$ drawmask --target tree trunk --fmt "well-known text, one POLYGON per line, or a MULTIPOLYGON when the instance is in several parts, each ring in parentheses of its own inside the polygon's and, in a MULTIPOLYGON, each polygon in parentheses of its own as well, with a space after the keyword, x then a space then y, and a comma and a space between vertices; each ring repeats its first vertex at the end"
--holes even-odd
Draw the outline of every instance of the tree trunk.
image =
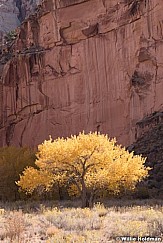
POLYGON ((82 189, 81 194, 82 204, 82 208, 89 207, 89 203, 87 190, 85 184, 83 180, 82 182, 82 189))
POLYGON ((88 207, 87 206, 87 198, 86 189, 84 189, 86 188, 82 189, 82 193, 81 197, 82 201, 82 208, 88 207))
POLYGON ((89 202, 89 208, 93 208, 93 205, 95 196, 94 192, 92 192, 90 193, 89 202))
POLYGON ((82 208, 83 208, 87 207, 92 208, 93 206, 95 196, 94 192, 89 193, 85 187, 83 191, 82 189, 82 208))

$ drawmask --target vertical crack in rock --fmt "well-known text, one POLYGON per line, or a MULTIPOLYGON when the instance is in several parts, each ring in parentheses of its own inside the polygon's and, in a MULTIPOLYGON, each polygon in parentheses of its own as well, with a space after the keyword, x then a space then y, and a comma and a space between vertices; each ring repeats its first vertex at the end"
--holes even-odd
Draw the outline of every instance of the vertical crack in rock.
POLYGON ((19 95, 19 86, 17 82, 16 84, 16 103, 17 103, 19 95))
POLYGON ((153 96, 154 94, 154 99, 153 106, 151 111, 153 112, 155 108, 156 100, 156 92, 157 86, 156 88, 158 77, 158 71, 157 56, 157 49, 156 45, 157 45, 155 40, 155 57, 156 55, 155 64, 155 70, 154 85, 154 92, 153 96))
POLYGON ((20 147, 24 146, 23 145, 23 137, 27 127, 30 120, 30 117, 28 117, 28 118, 21 133, 19 144, 20 147))
POLYGON ((151 37, 151 29, 150 24, 151 26, 150 12, 150 4, 149 0, 147 0, 147 21, 148 35, 149 40, 151 37))

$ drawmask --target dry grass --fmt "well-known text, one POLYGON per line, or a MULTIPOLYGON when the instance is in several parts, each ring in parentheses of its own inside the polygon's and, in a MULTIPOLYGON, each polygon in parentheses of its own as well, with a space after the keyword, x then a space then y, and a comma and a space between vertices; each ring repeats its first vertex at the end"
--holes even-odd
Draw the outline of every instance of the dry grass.
POLYGON ((25 230, 26 225, 25 224, 25 219, 23 214, 20 210, 19 212, 11 212, 7 215, 5 225, 4 224, 5 232, 5 237, 9 239, 11 242, 15 240, 16 240, 21 243, 21 238, 25 230))
POLYGON ((151 236, 163 237, 163 210, 162 201, 156 201, 152 200, 148 201, 124 201, 121 200, 117 201, 111 201, 107 203, 107 206, 98 203, 91 209, 82 209, 76 206, 70 207, 71 202, 65 203, 62 206, 58 203, 54 203, 50 205, 44 204, 40 205, 35 203, 27 204, 21 202, 11 205, 0 205, 0 242, 9 243, 11 242, 16 243, 39 243, 43 242, 50 243, 86 243, 101 243, 114 242, 115 237, 120 236, 151 236), (22 210, 18 210, 21 206, 22 210))

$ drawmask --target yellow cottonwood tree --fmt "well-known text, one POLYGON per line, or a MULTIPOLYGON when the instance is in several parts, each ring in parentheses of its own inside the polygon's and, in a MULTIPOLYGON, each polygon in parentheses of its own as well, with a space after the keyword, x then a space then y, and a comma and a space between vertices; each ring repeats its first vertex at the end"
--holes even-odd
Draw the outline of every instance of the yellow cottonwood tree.
POLYGON ((41 185, 45 186, 46 190, 50 190, 53 184, 57 182, 61 185, 66 184, 70 189, 71 194, 76 193, 76 192, 81 195, 83 207, 90 205, 93 201, 95 196, 99 190, 110 190, 116 193, 120 192, 122 187, 133 190, 138 182, 147 176, 150 168, 146 168, 144 164, 145 163, 145 159, 137 155, 133 155, 133 152, 130 153, 120 146, 116 144, 116 139, 109 139, 107 135, 96 133, 85 134, 84 132, 76 136, 72 136, 69 138, 59 138, 53 141, 51 137, 48 141, 45 140, 38 148, 37 159, 35 163, 39 169, 38 170, 31 167, 25 169, 18 182, 17 183, 22 189, 29 193, 32 193, 34 189, 41 185))

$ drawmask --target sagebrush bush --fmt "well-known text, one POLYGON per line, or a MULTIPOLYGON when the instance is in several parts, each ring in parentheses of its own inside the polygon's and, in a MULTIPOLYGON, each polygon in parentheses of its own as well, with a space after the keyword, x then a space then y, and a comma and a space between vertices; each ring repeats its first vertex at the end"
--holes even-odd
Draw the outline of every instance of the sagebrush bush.
POLYGON ((87 231, 79 233, 74 233, 76 232, 71 233, 62 231, 52 236, 47 242, 48 243, 55 243, 53 242, 62 243, 94 243, 100 243, 101 236, 99 232, 95 230, 90 230, 92 231, 87 231))
POLYGON ((114 205, 107 207, 102 204, 98 203, 91 209, 87 208, 83 209, 79 208, 70 208, 64 207, 60 202, 60 204, 53 202, 54 207, 48 203, 47 205, 37 205, 37 211, 33 211, 33 207, 26 212, 26 207, 22 208, 22 212, 18 211, 13 211, 13 204, 7 204, 8 206, 1 204, 1 209, 5 208, 0 216, 0 242, 7 243, 28 243, 37 243, 41 242, 52 243, 96 243, 116 243, 115 237, 120 236, 152 236, 163 237, 163 208, 160 200, 159 206, 154 200, 134 201, 125 201, 121 200, 117 202, 118 206, 116 206, 116 202, 114 200, 114 205), (128 206, 132 204, 130 203, 138 205, 136 206, 128 206))
POLYGON ((56 208, 55 209, 46 211, 45 214, 46 219, 50 222, 50 223, 58 228, 63 228, 66 230, 95 230, 100 229, 101 225, 101 219, 98 214, 97 211, 92 211, 89 209, 65 209, 62 211, 56 208))
POLYGON ((99 217, 103 217, 106 216, 107 212, 108 214, 108 209, 106 209, 106 208, 103 204, 99 203, 95 203, 97 204, 94 204, 93 211, 97 211, 99 216, 99 217))
POLYGON ((13 242, 14 239, 16 239, 18 243, 21 243, 21 237, 25 230, 26 226, 25 219, 23 214, 20 210, 19 212, 11 212, 8 216, 5 223, 5 237, 9 239, 10 242, 13 242))
POLYGON ((112 239, 115 237, 120 236, 147 236, 145 235, 156 236, 161 237, 163 233, 163 212, 157 209, 157 210, 151 207, 147 208, 138 206, 137 207, 126 209, 128 208, 124 208, 118 212, 113 211, 109 212, 105 218, 104 222, 103 235, 105 241, 112 239))

